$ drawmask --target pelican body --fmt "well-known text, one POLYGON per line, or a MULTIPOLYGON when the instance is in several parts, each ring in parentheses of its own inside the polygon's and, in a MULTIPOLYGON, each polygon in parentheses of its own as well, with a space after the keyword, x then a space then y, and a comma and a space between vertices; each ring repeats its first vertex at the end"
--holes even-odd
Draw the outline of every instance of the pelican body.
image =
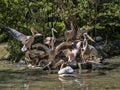
POLYGON ((74 27, 72 22, 71 25, 71 30, 66 30, 65 33, 65 37, 66 41, 67 41, 71 40, 74 36, 75 32, 74 31, 74 27))

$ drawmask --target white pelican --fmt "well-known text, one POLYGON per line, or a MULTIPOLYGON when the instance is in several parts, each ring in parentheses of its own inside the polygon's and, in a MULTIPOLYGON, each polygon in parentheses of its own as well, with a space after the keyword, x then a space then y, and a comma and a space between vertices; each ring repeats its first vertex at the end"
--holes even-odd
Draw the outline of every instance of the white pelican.
POLYGON ((33 43, 34 39, 34 37, 39 36, 41 36, 41 34, 39 33, 33 28, 30 29, 32 33, 32 35, 31 36, 27 36, 20 32, 16 30, 9 27, 4 26, 3 28, 10 33, 13 37, 19 41, 21 41, 21 42, 23 45, 22 49, 21 49, 23 52, 27 50, 30 50, 31 44, 33 43))
POLYGON ((54 32, 58 33, 57 32, 54 28, 51 29, 52 33, 52 37, 46 37, 44 41, 44 43, 48 45, 50 49, 51 47, 52 49, 53 51, 54 49, 54 45, 56 41, 56 36, 55 38, 54 32))

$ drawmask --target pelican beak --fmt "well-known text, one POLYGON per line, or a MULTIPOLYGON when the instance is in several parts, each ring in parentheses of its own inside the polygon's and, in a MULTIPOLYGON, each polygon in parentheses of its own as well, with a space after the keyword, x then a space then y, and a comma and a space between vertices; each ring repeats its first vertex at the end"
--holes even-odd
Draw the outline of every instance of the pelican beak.
POLYGON ((34 36, 41 36, 43 35, 39 33, 34 36))
POLYGON ((51 29, 51 30, 57 33, 57 30, 54 28, 51 29))
POLYGON ((96 42, 91 38, 93 37, 90 37, 87 33, 86 36, 89 37, 87 38, 93 42, 96 42))

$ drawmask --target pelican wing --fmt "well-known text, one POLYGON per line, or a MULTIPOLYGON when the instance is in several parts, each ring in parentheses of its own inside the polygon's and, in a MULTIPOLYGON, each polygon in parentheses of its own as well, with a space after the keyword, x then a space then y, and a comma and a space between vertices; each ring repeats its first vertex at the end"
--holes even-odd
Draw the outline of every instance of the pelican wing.
POLYGON ((62 43, 58 45, 55 49, 56 54, 58 54, 61 50, 66 49, 72 48, 74 44, 70 42, 62 42, 62 43))
POLYGON ((89 47, 92 53, 94 53, 96 56, 98 53, 98 51, 97 50, 94 46, 90 45, 89 46, 89 47))
POLYGON ((19 41, 21 41, 23 43, 27 40, 27 36, 23 34, 16 30, 9 27, 4 26, 3 28, 5 28, 3 29, 10 33, 13 37, 19 41))
POLYGON ((70 49, 66 49, 64 50, 63 51, 64 55, 67 57, 71 56, 72 52, 70 49))

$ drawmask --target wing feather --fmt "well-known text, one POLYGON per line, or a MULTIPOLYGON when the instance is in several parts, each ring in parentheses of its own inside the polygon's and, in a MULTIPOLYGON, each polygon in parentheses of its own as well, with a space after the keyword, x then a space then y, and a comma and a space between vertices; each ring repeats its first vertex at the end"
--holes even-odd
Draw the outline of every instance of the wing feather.
POLYGON ((16 30, 9 27, 4 26, 3 28, 5 28, 3 29, 10 33, 13 37, 19 41, 21 41, 23 43, 27 40, 27 36, 20 32, 16 30))

